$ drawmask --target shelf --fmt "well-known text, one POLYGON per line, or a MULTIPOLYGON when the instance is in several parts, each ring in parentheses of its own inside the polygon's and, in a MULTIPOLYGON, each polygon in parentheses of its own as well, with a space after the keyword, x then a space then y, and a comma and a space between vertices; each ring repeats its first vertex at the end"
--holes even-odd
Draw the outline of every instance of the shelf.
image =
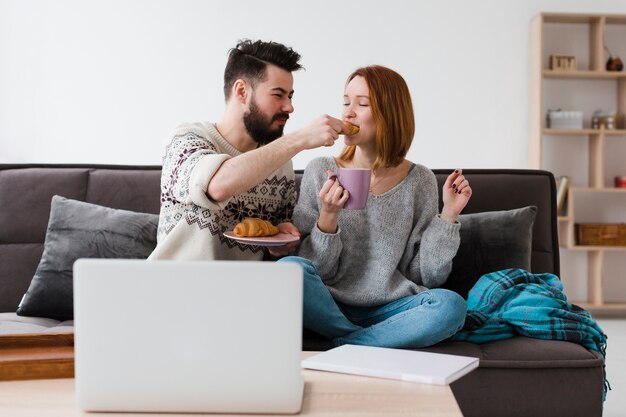
POLYGON ((626 303, 609 303, 595 304, 582 302, 570 301, 570 303, 577 305, 591 313, 595 317, 601 316, 602 317, 623 317, 626 312, 626 303))
POLYGON ((609 303, 595 304, 584 302, 577 303, 576 301, 571 302, 581 307, 597 308, 602 307, 602 308, 615 309, 626 309, 626 302, 620 303, 609 303))
POLYGON ((575 245, 573 246, 561 246, 562 248, 575 251, 626 251, 626 246, 587 246, 575 245))
POLYGON ((544 77, 550 79, 604 79, 608 80, 619 79, 626 79, 626 72, 622 71, 619 72, 615 71, 598 71, 588 70, 566 71, 544 69, 542 72, 544 77))
POLYGON ((626 188, 604 187, 600 188, 586 187, 573 187, 569 190, 575 193, 614 193, 618 194, 622 193, 626 193, 626 188))
POLYGON ((545 135, 562 136, 581 136, 598 135, 602 133, 606 136, 626 136, 626 129, 613 129, 609 130, 605 129, 562 129, 544 128, 541 133, 545 135))
POLYGON ((605 17, 607 23, 626 23, 626 15, 615 15, 593 14, 562 13, 561 13, 542 13, 541 15, 545 23, 572 24, 591 24, 596 22, 605 17))

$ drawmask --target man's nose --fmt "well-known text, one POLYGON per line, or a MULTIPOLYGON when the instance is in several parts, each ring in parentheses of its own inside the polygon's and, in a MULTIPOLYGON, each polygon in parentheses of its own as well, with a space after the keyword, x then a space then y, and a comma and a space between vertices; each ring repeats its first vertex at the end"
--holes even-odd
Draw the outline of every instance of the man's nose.
POLYGON ((294 107, 292 102, 291 99, 287 99, 283 104, 281 110, 288 113, 292 113, 294 111, 294 107))

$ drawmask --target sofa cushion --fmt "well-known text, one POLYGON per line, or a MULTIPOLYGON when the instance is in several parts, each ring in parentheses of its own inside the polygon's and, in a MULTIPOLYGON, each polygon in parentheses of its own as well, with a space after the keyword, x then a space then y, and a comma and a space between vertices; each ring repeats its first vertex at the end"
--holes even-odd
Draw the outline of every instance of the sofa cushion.
POLYGON ((463 342, 443 342, 431 347, 419 349, 425 351, 476 357, 480 359, 480 367, 454 382, 450 386, 465 417, 474 417, 509 415, 541 417, 566 416, 598 416, 603 395, 604 363, 602 357, 578 344, 564 341, 546 340, 517 336, 510 339, 482 344, 463 342), (537 402, 541 398, 562 398, 568 401, 549 401, 537 402))
POLYGON ((158 216, 154 214, 140 213, 110 208, 65 198, 60 196, 53 196, 50 215, 44 246, 43 254, 31 283, 17 311, 17 315, 43 317, 61 320, 69 320, 73 318, 73 263, 80 258, 146 258, 153 250, 156 245, 156 231, 158 223, 158 216))
POLYGON ((74 333, 74 320, 62 321, 53 319, 38 317, 27 317, 19 316, 15 313, 0 313, 0 336, 19 334, 36 334, 59 333, 74 333))
POLYGON ((461 224, 460 235, 461 241, 457 254, 453 260, 453 267, 444 287, 456 291, 466 299, 469 291, 481 276, 488 273, 509 268, 531 269, 532 231, 537 209, 533 206, 510 210, 487 212, 460 215, 458 220, 461 224))

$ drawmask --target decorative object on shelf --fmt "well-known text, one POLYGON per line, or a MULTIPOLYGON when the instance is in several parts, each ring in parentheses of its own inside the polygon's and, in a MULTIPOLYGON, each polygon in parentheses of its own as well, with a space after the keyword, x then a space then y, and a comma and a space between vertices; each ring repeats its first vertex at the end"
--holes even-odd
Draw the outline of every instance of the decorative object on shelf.
POLYGON ((607 71, 622 71, 624 66, 622 61, 619 57, 615 56, 611 56, 608 60, 606 66, 607 71))
POLYGON ((583 111, 575 111, 556 109, 558 110, 548 110, 547 115, 547 127, 555 129, 582 129, 583 125, 583 111))
POLYGON ((626 188, 626 176, 616 176, 614 180, 615 187, 618 188, 626 188))
POLYGON ((557 209, 557 216, 566 215, 565 204, 570 182, 570 177, 562 175, 557 178, 557 209))
POLYGON ((624 67, 622 60, 617 56, 612 54, 610 50, 605 45, 604 48, 607 52, 609 54, 609 58, 607 61, 606 66, 606 70, 609 71, 622 71, 624 67))
POLYGON ((594 112, 592 116, 591 125, 592 129, 598 129, 603 128, 609 130, 614 130, 616 127, 616 111, 603 111, 599 110, 594 112))
POLYGON ((618 224, 598 223, 596 224, 576 224, 576 228, 578 241, 578 245, 587 246, 626 246, 626 224, 618 224))
POLYGON ((554 54, 550 56, 550 69, 557 71, 577 71, 577 64, 576 57, 572 55, 554 54))

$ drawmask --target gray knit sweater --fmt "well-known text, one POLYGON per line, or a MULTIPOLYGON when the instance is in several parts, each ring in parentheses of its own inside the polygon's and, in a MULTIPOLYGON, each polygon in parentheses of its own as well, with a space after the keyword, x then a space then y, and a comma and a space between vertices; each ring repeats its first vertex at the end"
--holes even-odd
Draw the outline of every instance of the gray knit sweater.
POLYGON ((389 191, 379 195, 370 194, 365 210, 341 210, 339 218, 339 230, 333 234, 324 233, 317 226, 321 204, 318 194, 327 178, 327 169, 337 172, 339 168, 332 157, 315 158, 307 165, 302 181, 299 200, 294 212, 294 222, 303 235, 298 255, 311 260, 334 298, 345 304, 355 306, 374 306, 386 304, 399 298, 442 285, 451 271, 452 263, 460 242, 460 224, 447 222, 438 216, 438 192, 436 179, 432 171, 421 165, 414 165, 404 180, 389 191))

